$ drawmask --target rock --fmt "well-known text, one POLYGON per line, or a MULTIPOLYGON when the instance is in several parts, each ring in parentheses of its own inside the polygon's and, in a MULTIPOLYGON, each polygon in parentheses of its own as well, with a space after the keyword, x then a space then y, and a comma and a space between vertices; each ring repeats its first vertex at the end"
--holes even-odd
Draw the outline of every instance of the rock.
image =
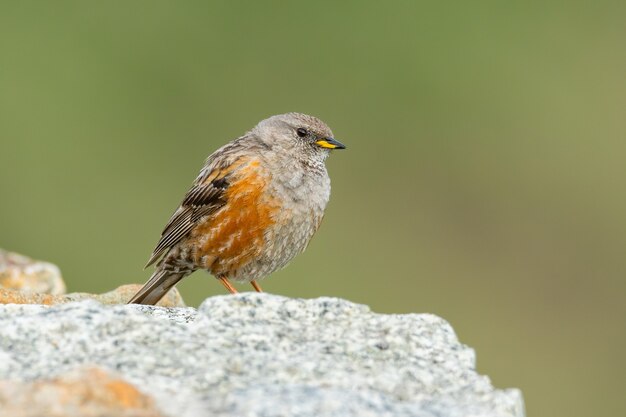
MULTIPOLYGON (((112 291, 101 294, 77 293, 73 293, 67 294, 64 298, 65 302, 78 301, 89 299, 93 299, 103 304, 126 304, 137 292, 143 285, 138 284, 127 284, 119 287, 112 291)), ((179 292, 175 287, 166 294, 167 295, 156 304, 161 307, 184 307, 186 306, 179 292)))
MULTIPOLYGON (((101 294, 77 293, 65 294, 66 288, 58 267, 50 263, 34 260, 25 256, 0 249, 0 304, 38 304, 53 305, 89 299, 93 299, 103 304, 126 304, 142 285, 134 284, 121 286, 112 291, 101 294)), ((185 303, 177 290, 173 288, 157 305, 164 307, 184 307, 185 303)))
POLYGON ((199 308, 164 308, 133 305, 104 306, 91 300, 49 307, 36 305, 0 305, 0 380, 8 378, 29 382, 53 378, 89 364, 114 371, 152 397, 163 415, 181 417, 228 416, 340 416, 507 417, 524 415, 521 393, 516 389, 495 390, 487 377, 476 373, 474 351, 458 342, 452 327, 442 319, 429 314, 385 315, 372 313, 367 307, 331 297, 309 300, 292 299, 266 294, 245 293, 208 298, 199 308))
POLYGON ((0 381, 0 408, 3 416, 22 417, 39 417, 43 416, 66 417, 93 417, 108 416, 131 417, 159 417, 163 415, 156 409, 153 400, 122 379, 110 373, 98 368, 86 368, 71 372, 55 378, 38 380, 30 382, 0 381))
POLYGON ((66 290, 65 284, 63 280, 59 269, 57 266, 47 262, 37 261, 25 256, 0 249, 0 288, 28 292, 57 295, 64 294, 66 290))
MULTIPOLYGON (((101 294, 77 293, 72 293, 64 295, 54 295, 15 291, 2 289, 0 287, 0 304, 40 304, 47 305, 62 304, 77 301, 92 299, 103 304, 126 304, 130 299, 142 286, 138 284, 130 284, 121 286, 109 292, 101 294)), ((168 293, 157 305, 163 307, 184 307, 185 305, 178 290, 174 288, 168 292, 168 293)))

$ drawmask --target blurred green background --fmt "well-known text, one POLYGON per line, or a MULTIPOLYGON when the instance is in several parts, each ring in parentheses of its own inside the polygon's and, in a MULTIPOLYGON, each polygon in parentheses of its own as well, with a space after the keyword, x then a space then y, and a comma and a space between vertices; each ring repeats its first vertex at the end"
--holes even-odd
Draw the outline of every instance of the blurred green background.
MULTIPOLYGON (((529 416, 624 415, 626 329, 626 2, 255 2, 0 2, 0 247, 59 264, 71 291, 101 292, 129 282, 143 282, 152 271, 142 269, 163 227, 209 153, 269 115, 290 111, 308 112, 325 120, 349 149, 332 155, 328 163, 334 187, 325 222, 306 253, 263 284, 267 291, 293 297, 338 296, 369 305, 378 312, 433 312, 451 321, 463 342, 477 349, 479 371, 489 375, 496 386, 522 388, 529 416)), ((192 305, 225 290, 205 273, 198 272, 180 286, 184 297, 192 305)))

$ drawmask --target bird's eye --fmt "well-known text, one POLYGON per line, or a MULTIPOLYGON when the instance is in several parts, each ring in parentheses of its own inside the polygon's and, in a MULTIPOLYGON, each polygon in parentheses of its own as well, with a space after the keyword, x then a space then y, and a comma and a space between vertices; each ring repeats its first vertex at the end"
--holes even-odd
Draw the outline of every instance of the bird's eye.
POLYGON ((304 137, 308 135, 308 130, 304 128, 298 128, 297 131, 297 135, 300 137, 304 137))

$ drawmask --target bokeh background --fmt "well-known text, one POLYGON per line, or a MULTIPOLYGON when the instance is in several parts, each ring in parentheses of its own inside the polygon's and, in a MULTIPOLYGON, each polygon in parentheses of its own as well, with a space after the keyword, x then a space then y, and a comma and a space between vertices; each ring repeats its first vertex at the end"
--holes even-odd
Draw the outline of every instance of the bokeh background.
MULTIPOLYGON (((529 417, 624 415, 626 329, 626 2, 247 2, 39 2, 1 1, 0 14, 0 247, 59 264, 71 291, 101 292, 129 282, 143 282, 151 272, 141 270, 162 228, 210 152, 269 115, 290 111, 310 112, 328 122, 349 150, 333 154, 328 163, 334 189, 324 224, 306 253, 263 284, 267 291, 293 297, 338 296, 369 305, 376 311, 390 313, 433 312, 451 321, 462 341, 477 349, 479 371, 489 375, 496 386, 522 388, 529 417)), ((192 305, 225 290, 205 273, 197 273, 180 285, 184 298, 192 305)))

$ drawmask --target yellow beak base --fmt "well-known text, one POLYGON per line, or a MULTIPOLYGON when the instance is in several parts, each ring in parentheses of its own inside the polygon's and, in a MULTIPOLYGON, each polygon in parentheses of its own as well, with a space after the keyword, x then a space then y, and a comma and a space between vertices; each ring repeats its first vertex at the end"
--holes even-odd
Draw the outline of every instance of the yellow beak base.
POLYGON ((318 146, 329 149, 343 149, 347 148, 341 143, 333 138, 324 138, 326 139, 321 139, 315 142, 318 146))

